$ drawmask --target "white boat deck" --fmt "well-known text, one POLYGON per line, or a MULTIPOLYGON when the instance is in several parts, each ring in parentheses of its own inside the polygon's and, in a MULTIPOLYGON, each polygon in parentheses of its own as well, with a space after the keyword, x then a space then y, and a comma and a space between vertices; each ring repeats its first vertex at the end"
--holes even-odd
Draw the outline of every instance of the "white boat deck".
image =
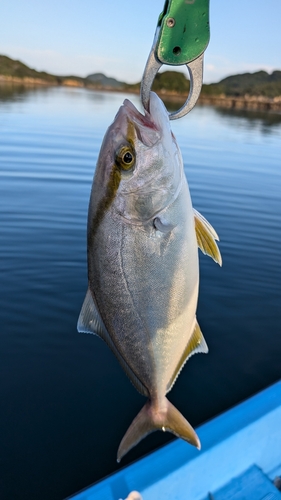
POLYGON ((281 381, 196 429, 201 440, 202 448, 200 452, 181 440, 176 440, 146 457, 71 497, 72 500, 114 500, 125 499, 133 489, 140 492, 144 500, 281 500, 281 492, 273 485, 273 480, 281 474, 281 381))

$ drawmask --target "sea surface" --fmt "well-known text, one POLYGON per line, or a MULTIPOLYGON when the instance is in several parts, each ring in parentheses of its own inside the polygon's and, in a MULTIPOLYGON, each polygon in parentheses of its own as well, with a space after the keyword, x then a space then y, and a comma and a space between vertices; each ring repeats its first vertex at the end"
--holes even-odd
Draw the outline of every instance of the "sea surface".
MULTIPOLYGON (((86 249, 86 220, 91 183, 102 138, 124 98, 128 97, 140 108, 139 97, 67 88, 25 90, 0 90, 0 319, 0 496, 1 500, 61 500, 173 439, 168 433, 154 433, 144 440, 117 465, 116 454, 120 440, 145 400, 133 387, 107 346, 97 337, 77 333, 76 324, 87 286, 86 249)), ((168 397, 193 425, 197 426, 281 378, 281 115, 231 111, 198 105, 187 117, 171 123, 181 149, 194 206, 210 221, 219 234, 223 265, 222 269, 208 257, 200 254, 200 289, 198 320, 210 349, 210 354, 191 357, 168 397)))

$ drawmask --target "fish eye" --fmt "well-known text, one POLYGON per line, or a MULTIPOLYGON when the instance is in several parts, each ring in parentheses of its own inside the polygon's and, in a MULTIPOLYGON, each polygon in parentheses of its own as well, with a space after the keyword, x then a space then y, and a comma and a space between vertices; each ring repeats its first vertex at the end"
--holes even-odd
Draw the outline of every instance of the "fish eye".
POLYGON ((129 164, 127 165, 131 165, 131 164, 133 161, 133 157, 131 153, 130 152, 126 152, 123 156, 123 159, 124 163, 129 164))
POLYGON ((135 160, 135 153, 132 147, 128 146, 123 146, 117 151, 116 156, 116 162, 123 170, 128 171, 134 166, 135 160))

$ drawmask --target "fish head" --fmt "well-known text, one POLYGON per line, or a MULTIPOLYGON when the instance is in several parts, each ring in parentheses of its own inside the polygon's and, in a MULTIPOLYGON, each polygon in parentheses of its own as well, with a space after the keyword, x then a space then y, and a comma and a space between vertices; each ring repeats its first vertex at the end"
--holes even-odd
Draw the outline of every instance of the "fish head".
POLYGON ((114 214, 125 219, 127 223, 140 224, 148 222, 174 201, 180 189, 183 172, 182 157, 175 138, 171 130, 168 113, 162 101, 155 93, 151 92, 150 99, 150 112, 140 113, 130 101, 126 99, 117 114, 113 123, 109 128, 105 136, 101 149, 96 172, 97 184, 96 196, 100 198, 104 210, 110 208, 114 214))

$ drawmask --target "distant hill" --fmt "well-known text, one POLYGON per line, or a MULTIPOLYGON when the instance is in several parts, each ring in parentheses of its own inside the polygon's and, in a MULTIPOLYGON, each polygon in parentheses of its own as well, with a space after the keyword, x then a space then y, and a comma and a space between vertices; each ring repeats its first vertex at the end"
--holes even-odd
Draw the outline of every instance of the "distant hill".
POLYGON ((157 73, 153 85, 153 90, 157 92, 165 90, 166 92, 187 93, 189 90, 190 85, 189 82, 183 73, 174 71, 166 71, 162 73, 157 73))
MULTIPOLYGON (((188 93, 190 85, 189 82, 183 73, 175 71, 166 71, 161 73, 157 73, 153 83, 152 90, 159 93, 170 94, 184 94, 188 93)), ((140 91, 141 82, 134 84, 127 84, 127 91, 140 91)))
POLYGON ((23 84, 27 80, 37 82, 54 85, 61 85, 64 81, 68 84, 67 82, 80 83, 80 84, 84 82, 83 78, 75 76, 59 76, 50 74, 46 72, 40 72, 29 67, 20 61, 19 60, 15 60, 4 55, 0 55, 0 78, 5 79, 9 81, 18 81, 22 80, 23 84))
POLYGON ((99 86, 103 88, 114 88, 118 89, 123 88, 126 86, 126 82, 121 82, 117 80, 114 78, 105 76, 103 73, 93 73, 95 74, 88 75, 85 80, 87 84, 88 82, 96 86, 99 86))
MULTIPOLYGON (((140 82, 133 84, 128 84, 112 77, 108 77, 102 73, 94 73, 89 75, 85 78, 74 76, 58 76, 50 74, 46 72, 39 72, 31 68, 19 61, 11 59, 8 56, 0 55, 0 81, 21 81, 25 84, 32 80, 34 84, 41 83, 55 85, 62 85, 83 86, 101 90, 110 90, 134 92, 139 92, 140 86, 140 82)), ((203 85, 201 95, 203 96, 231 96, 235 97, 252 96, 261 96, 271 98, 281 96, 281 71, 277 70, 270 74, 265 71, 261 71, 230 76, 217 83, 203 85)), ((166 71, 156 75, 152 89, 161 94, 186 94, 189 90, 189 82, 184 73, 173 71, 166 71)))
POLYGON ((7 76, 7 77, 26 78, 42 79, 51 83, 57 83, 58 77, 52 75, 45 72, 39 72, 35 70, 30 68, 19 60, 14 60, 4 55, 0 55, 0 75, 7 76))
MULTIPOLYGON (((253 73, 248 73, 230 76, 217 83, 207 84, 203 84, 201 94, 203 96, 216 96, 221 95, 237 97, 248 95, 249 96, 261 96, 273 98, 281 95, 281 71, 275 71, 269 75, 266 71, 261 71, 253 73)), ((189 90, 189 82, 183 73, 175 71, 166 71, 156 75, 152 89, 157 92, 163 93, 186 94, 189 90)), ((140 83, 132 86, 128 85, 128 90, 133 90, 140 87, 140 83)))
POLYGON ((224 94, 227 96, 245 96, 243 95, 274 97, 281 96, 281 71, 276 70, 269 74, 265 71, 260 71, 253 73, 248 73, 230 76, 215 84, 203 85, 202 94, 224 94))
MULTIPOLYGON (((226 96, 232 96, 236 97, 248 95, 251 96, 259 96, 274 97, 281 96, 281 71, 275 71, 270 75, 265 71, 261 71, 253 73, 248 73, 230 76, 221 80, 220 82, 211 84, 204 84, 202 87, 202 96, 207 95, 218 95, 223 94, 226 96)), ((186 93, 189 89, 189 82, 183 73, 172 71, 168 71, 157 74, 152 88, 156 91, 165 92, 186 93)))
POLYGON ((4 55, 0 55, 0 77, 3 76, 10 80, 27 79, 40 80, 43 82, 56 85, 64 84, 69 85, 73 84, 74 85, 80 84, 80 86, 89 86, 100 89, 123 89, 127 88, 127 84, 124 82, 120 82, 114 78, 108 77, 101 73, 90 74, 85 78, 78 77, 73 75, 59 76, 50 74, 46 72, 40 72, 33 69, 18 60, 15 60, 4 55))

